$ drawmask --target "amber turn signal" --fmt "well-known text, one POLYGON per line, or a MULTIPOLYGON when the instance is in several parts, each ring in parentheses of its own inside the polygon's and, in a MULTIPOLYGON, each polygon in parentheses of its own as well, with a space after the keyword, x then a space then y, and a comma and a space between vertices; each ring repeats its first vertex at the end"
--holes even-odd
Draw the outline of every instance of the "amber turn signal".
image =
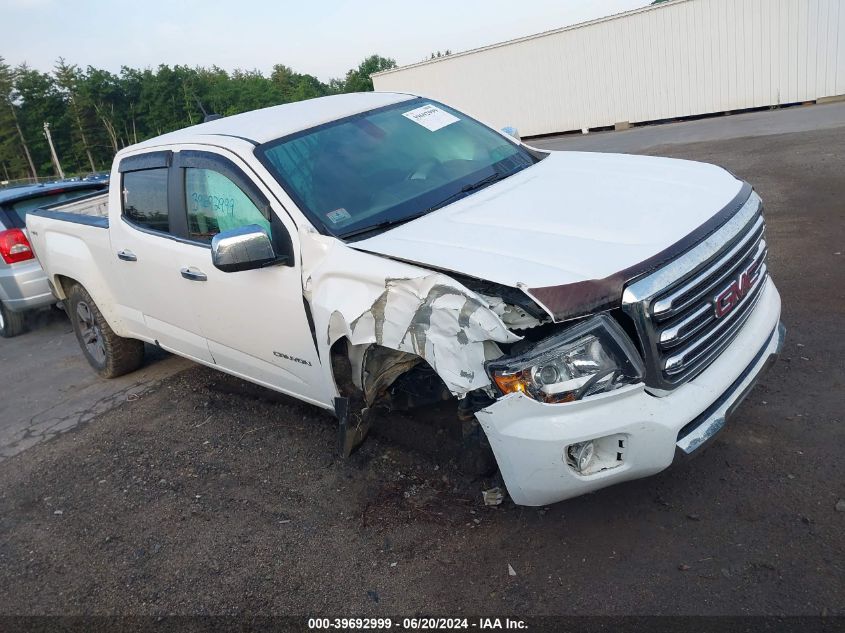
POLYGON ((525 392, 527 387, 527 382, 522 372, 514 374, 496 374, 493 377, 497 385, 503 394, 507 394, 517 392, 525 392))

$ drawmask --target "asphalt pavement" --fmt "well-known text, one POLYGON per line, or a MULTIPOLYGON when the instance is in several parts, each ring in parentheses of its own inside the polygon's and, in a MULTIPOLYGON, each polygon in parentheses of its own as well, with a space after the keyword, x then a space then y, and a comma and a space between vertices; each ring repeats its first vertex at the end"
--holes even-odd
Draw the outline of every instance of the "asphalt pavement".
POLYGON ((191 362, 148 347, 146 365, 139 371, 112 381, 103 380, 93 373, 82 355, 67 316, 60 309, 52 308, 30 314, 27 319, 28 332, 11 339, 0 339, 0 367, 4 368, 0 388, 0 462, 33 446, 85 423, 129 398, 137 397, 158 381, 190 366, 191 362))
POLYGON ((678 145, 702 142, 710 142, 745 137, 755 137, 811 131, 845 126, 845 103, 838 102, 820 105, 794 106, 783 108, 716 116, 692 120, 668 123, 643 125, 620 131, 609 131, 541 137, 527 140, 529 144, 545 149, 579 151, 641 153, 653 147, 664 145, 678 145))

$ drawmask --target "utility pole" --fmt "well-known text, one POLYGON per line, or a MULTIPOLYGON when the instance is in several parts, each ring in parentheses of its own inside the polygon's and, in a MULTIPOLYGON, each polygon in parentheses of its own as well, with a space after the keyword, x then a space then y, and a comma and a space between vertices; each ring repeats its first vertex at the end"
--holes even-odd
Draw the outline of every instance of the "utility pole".
POLYGON ((59 178, 63 180, 65 176, 61 166, 53 144, 51 135, 49 130, 50 126, 49 122, 44 122, 43 125, 44 133, 49 145, 52 159, 58 173, 59 178))
POLYGON ((32 177, 37 184, 38 181, 38 175, 32 158, 17 117, 14 106, 10 103, 9 104, 13 119, 28 163, 31 171, 32 177))

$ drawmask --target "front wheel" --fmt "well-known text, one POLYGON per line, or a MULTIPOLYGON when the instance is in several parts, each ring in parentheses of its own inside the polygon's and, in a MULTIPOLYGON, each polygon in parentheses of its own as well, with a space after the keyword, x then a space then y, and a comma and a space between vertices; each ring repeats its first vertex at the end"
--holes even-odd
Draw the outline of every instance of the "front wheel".
POLYGON ((21 334, 24 330, 25 325, 23 313, 8 310, 1 300, 0 302, 0 337, 5 338, 10 338, 21 334))
POLYGON ((143 364, 144 346, 142 341, 120 337, 110 327, 88 292, 80 285, 73 285, 68 293, 67 309, 76 337, 87 360, 96 373, 105 378, 115 378, 138 369, 143 364))

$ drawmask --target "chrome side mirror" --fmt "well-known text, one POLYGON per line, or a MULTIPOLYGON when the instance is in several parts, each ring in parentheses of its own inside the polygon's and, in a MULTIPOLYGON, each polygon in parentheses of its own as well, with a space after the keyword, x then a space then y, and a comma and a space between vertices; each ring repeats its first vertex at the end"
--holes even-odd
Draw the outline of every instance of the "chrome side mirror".
POLYGON ((501 128, 501 132, 513 138, 518 142, 521 142, 521 137, 518 131, 518 129, 512 126, 508 126, 501 128))
POLYGON ((253 224, 222 232, 214 236, 211 243, 211 251, 213 266, 225 272, 235 272, 265 267, 278 261, 270 238, 264 229, 258 225, 253 224))

